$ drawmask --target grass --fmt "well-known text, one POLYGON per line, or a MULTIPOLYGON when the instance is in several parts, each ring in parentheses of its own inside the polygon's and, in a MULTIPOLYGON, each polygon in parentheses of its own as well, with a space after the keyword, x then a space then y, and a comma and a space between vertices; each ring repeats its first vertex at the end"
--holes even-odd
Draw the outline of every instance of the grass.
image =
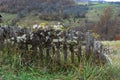
MULTIPOLYGON (((3 50, 4 54, 2 53, 0 53, 0 78, 2 78, 4 80, 120 80, 120 66, 119 61, 120 51, 118 50, 117 54, 112 54, 111 57, 113 61, 113 64, 111 65, 107 64, 103 66, 99 66, 95 65, 91 66, 91 61, 90 59, 87 63, 83 58, 80 65, 79 66, 75 66, 69 63, 64 65, 57 66, 59 68, 56 68, 56 66, 51 67, 53 68, 51 69, 45 67, 47 66, 42 67, 38 67, 36 68, 31 65, 29 66, 24 66, 20 65, 17 52, 12 48, 13 51, 9 52, 9 55, 7 49, 5 49, 3 50)), ((112 46, 118 46, 120 42, 120 41, 113 41, 109 42, 107 41, 103 41, 104 45, 108 45, 108 43, 112 46)))
POLYGON ((3 24, 10 23, 11 23, 12 20, 18 16, 16 14, 6 13, 0 12, 1 16, 2 14, 3 24))
POLYGON ((92 5, 91 8, 98 8, 96 9, 100 8, 103 8, 108 6, 112 6, 108 3, 97 3, 99 4, 92 5))
POLYGON ((111 58, 113 62, 113 66, 118 67, 120 70, 120 65, 119 61, 120 57, 120 41, 103 41, 102 43, 108 47, 110 47, 114 50, 113 54, 110 55, 111 58))
POLYGON ((120 41, 103 41, 102 43, 105 45, 117 47, 120 47, 120 41))
POLYGON ((120 65, 119 61, 120 57, 120 41, 103 41, 102 43, 105 45, 109 47, 112 47, 113 51, 114 50, 116 51, 114 53, 110 55, 113 61, 113 65, 119 68, 120 70, 120 65))
POLYGON ((38 70, 28 70, 30 71, 22 70, 18 72, 20 73, 15 74, 17 73, 13 70, 6 71, 2 70, 0 70, 0 75, 3 75, 1 77, 5 80, 50 80, 57 79, 55 80, 59 79, 60 80, 60 79, 64 80, 62 79, 66 80, 70 80, 72 78, 73 74, 72 70, 71 72, 70 70, 68 75, 66 71, 66 73, 64 72, 63 74, 61 70, 61 72, 53 73, 52 74, 47 72, 41 72, 38 70))
POLYGON ((85 64, 85 66, 83 67, 76 67, 73 69, 65 71, 64 70, 53 72, 42 71, 38 69, 37 70, 35 69, 30 69, 32 68, 26 69, 22 69, 14 70, 16 69, 11 70, 13 69, 7 69, 11 67, 6 67, 5 69, 5 67, 0 69, 0 75, 3 79, 4 80, 119 80, 120 78, 120 70, 118 68, 114 67, 106 66, 102 67, 96 66, 91 67, 89 64, 85 64))
POLYGON ((80 2, 76 4, 80 5, 88 5, 90 3, 86 2, 80 2))

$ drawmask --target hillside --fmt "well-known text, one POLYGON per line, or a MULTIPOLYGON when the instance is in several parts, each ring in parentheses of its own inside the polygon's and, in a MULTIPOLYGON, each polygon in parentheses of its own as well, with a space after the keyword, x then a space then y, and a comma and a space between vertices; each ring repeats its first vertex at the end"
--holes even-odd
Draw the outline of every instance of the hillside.
MULTIPOLYGON (((55 20, 55 21, 57 20, 58 21, 62 19, 66 19, 70 17, 71 17, 71 15, 78 18, 81 17, 85 17, 85 15, 88 9, 88 7, 83 5, 79 5, 75 4, 73 0, 59 0, 61 1, 53 0, 0 0, 0 11, 1 13, 5 13, 16 14, 16 17, 14 21, 17 22, 23 20, 21 19, 26 19, 26 17, 30 17, 30 16, 32 17, 31 20, 34 16, 34 19, 41 20, 55 20)), ((13 21, 8 21, 11 22, 13 21)), ((5 21, 7 21, 6 19, 5 21)))
POLYGON ((60 6, 63 6, 69 4, 73 4, 75 3, 71 0, 61 0, 61 3, 60 1, 52 0, 0 0, 0 11, 13 13, 17 13, 17 12, 25 10, 25 11, 28 10, 26 11, 37 10, 41 11, 45 10, 43 9, 47 7, 45 6, 49 6, 45 4, 49 4, 51 7, 51 5, 55 6, 59 6, 58 2, 59 4, 60 2, 60 6))

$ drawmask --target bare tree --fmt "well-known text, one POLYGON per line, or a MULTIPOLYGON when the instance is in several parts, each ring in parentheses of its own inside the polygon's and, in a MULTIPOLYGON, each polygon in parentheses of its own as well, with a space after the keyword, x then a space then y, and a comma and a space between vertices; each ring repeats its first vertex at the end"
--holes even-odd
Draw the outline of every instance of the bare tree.
POLYGON ((102 36, 100 37, 104 37, 103 38, 108 40, 110 37, 112 33, 113 32, 115 32, 110 30, 116 29, 114 27, 114 26, 116 23, 116 19, 114 15, 114 11, 112 7, 107 7, 103 10, 103 14, 100 16, 100 20, 97 25, 97 32, 102 36))

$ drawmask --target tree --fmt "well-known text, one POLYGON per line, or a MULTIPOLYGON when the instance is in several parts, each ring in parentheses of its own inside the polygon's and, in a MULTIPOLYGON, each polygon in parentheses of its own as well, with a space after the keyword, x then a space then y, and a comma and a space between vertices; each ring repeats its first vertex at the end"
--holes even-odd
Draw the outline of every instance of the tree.
POLYGON ((100 17, 100 19, 97 25, 97 31, 101 36, 102 37, 107 40, 110 39, 111 36, 114 31, 115 19, 116 20, 114 15, 114 11, 112 7, 106 7, 103 11, 103 13, 100 17), (113 31, 111 31, 112 29, 113 31))

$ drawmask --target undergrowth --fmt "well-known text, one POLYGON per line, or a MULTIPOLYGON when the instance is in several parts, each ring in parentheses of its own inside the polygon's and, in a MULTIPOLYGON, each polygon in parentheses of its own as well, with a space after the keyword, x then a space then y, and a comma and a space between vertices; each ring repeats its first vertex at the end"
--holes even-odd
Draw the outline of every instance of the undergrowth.
POLYGON ((83 57, 79 64, 80 65, 75 65, 68 62, 69 63, 64 63, 60 65, 54 65, 50 66, 42 65, 44 66, 36 65, 33 63, 40 64, 36 62, 29 64, 31 65, 22 65, 20 62, 20 56, 19 51, 12 47, 12 50, 8 45, 6 49, 5 47, 0 53, 0 78, 2 78, 4 80, 120 80, 120 69, 119 67, 108 64, 106 64, 102 66, 95 65, 91 65, 91 60, 86 61, 83 57))

